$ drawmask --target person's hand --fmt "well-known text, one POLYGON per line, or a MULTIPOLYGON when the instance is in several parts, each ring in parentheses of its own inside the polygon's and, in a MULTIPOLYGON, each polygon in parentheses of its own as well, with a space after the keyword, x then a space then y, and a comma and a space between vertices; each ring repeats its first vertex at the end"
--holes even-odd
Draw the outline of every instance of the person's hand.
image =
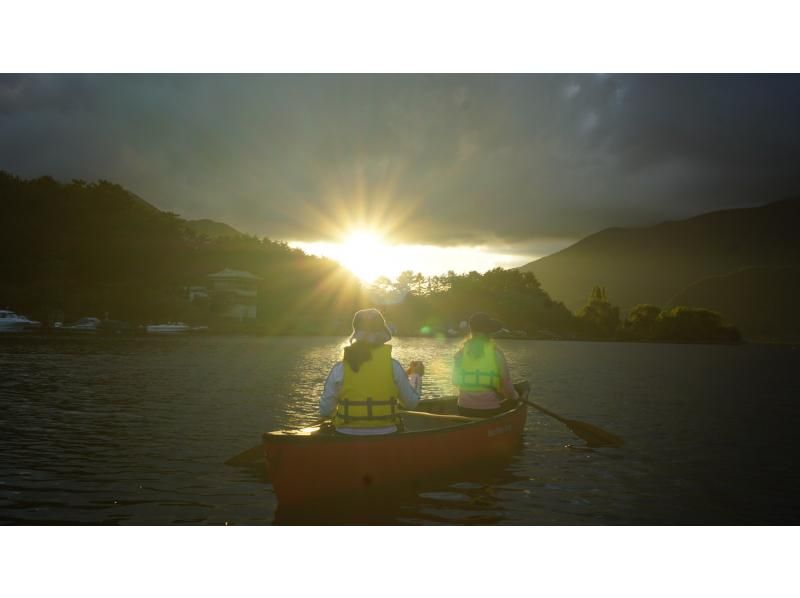
POLYGON ((415 360, 411 362, 408 370, 408 374, 409 373, 419 374, 418 375, 423 377, 425 369, 424 365, 422 361, 415 360))
POLYGON ((407 373, 409 381, 413 389, 418 393, 421 391, 422 378, 424 371, 424 366, 421 361, 412 361, 409 366, 407 373))

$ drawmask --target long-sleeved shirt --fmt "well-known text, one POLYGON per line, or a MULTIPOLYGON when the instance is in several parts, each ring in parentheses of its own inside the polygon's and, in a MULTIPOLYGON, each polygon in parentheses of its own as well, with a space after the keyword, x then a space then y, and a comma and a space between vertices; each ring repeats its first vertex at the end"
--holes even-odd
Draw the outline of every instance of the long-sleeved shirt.
MULTIPOLYGON (((459 390, 458 405, 465 408, 474 409, 494 409, 500 407, 501 396, 495 390, 477 391, 469 391, 459 390)), ((514 400, 518 399, 518 395, 513 385, 506 359, 500 348, 495 347, 495 354, 501 377, 501 386, 500 391, 505 398, 514 400)), ((457 352, 454 359, 455 365, 461 360, 463 353, 463 349, 457 352)))
MULTIPOLYGON (((326 380, 320 402, 319 412, 321 417, 325 418, 333 416, 336 411, 339 396, 344 380, 344 367, 342 362, 338 362, 331 370, 326 380)), ((411 385, 404 369, 398 361, 392 358, 392 369, 393 379, 399 391, 399 400, 403 406, 410 410, 416 407, 420 400, 420 396, 411 385)), ((338 427, 337 432, 356 435, 366 435, 391 433, 397 430, 395 425, 375 428, 354 428, 338 427)))

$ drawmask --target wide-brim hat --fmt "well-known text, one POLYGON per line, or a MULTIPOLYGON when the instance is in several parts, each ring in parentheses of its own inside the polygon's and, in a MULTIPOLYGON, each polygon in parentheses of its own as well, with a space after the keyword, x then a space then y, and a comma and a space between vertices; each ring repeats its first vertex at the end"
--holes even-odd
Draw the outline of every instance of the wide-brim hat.
POLYGON ((365 342, 371 344, 377 345, 385 343, 392 339, 392 335, 381 313, 377 309, 371 308, 361 310, 355 313, 352 324, 353 331, 350 338, 351 343, 357 341, 365 342))
POLYGON ((491 318, 487 313, 479 312, 472 315, 469 320, 469 325, 471 332, 475 333, 492 334, 498 332, 503 328, 503 324, 498 320, 491 318))

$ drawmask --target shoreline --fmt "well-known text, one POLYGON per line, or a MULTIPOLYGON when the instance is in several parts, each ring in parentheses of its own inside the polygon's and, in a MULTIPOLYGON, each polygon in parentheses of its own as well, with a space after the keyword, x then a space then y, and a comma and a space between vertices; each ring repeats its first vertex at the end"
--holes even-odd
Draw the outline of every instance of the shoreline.
MULTIPOLYGON (((347 338, 350 333, 332 334, 271 334, 248 331, 210 331, 174 333, 153 333, 141 332, 121 334, 86 332, 76 332, 27 330, 25 331, 0 331, 0 338, 76 339, 83 338, 127 340, 165 338, 227 337, 286 338, 347 338)), ((718 341, 706 341, 638 339, 600 338, 539 338, 532 336, 528 337, 501 337, 495 339, 501 342, 512 341, 563 342, 623 343, 677 345, 712 345, 717 346, 760 345, 800 346, 800 340, 762 339, 753 340, 743 339, 736 342, 718 341)), ((468 338, 442 335, 395 335, 394 338, 403 339, 436 339, 462 341, 468 338)))

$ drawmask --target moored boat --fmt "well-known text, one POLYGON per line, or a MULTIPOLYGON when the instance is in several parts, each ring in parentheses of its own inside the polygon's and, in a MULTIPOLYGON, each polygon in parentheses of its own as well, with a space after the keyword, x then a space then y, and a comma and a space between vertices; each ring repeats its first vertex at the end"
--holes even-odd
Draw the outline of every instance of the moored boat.
POLYGON ((203 325, 199 326, 191 326, 181 322, 171 322, 166 324, 158 324, 146 326, 146 332, 149 334, 165 334, 170 335, 190 333, 203 333, 208 332, 209 328, 203 325))
POLYGON ((403 432, 379 436, 346 436, 320 426, 313 426, 299 430, 269 432, 263 435, 263 446, 268 472, 280 504, 293 505, 312 503, 334 497, 362 498, 382 489, 404 488, 413 489, 455 471, 498 462, 511 456, 519 445, 526 421, 526 405, 521 402, 512 409, 490 418, 465 418, 455 415, 456 398, 421 401, 417 412, 402 412, 403 432))
POLYGON ((101 324, 101 319, 94 317, 84 317, 71 324, 58 326, 57 329, 59 333, 82 334, 95 334, 99 332, 101 324))
POLYGON ((36 329, 40 327, 40 322, 32 320, 23 315, 19 315, 9 310, 0 310, 0 332, 19 332, 27 330, 36 329))
POLYGON ((191 332, 192 327, 182 322, 172 322, 165 324, 158 324, 145 326, 148 334, 181 334, 191 332))

